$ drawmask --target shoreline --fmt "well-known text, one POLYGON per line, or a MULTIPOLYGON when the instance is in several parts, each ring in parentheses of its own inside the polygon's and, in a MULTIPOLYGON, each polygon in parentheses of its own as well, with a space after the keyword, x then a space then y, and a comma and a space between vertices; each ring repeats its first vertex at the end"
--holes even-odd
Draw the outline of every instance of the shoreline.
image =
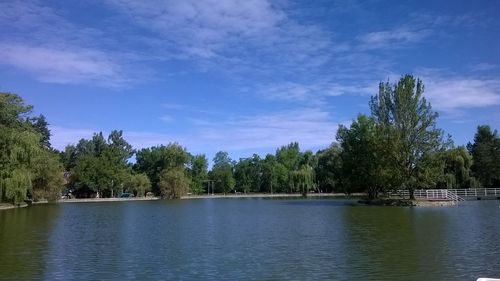
POLYGON ((29 206, 29 205, 25 203, 19 204, 21 205, 16 205, 9 203, 0 203, 0 211, 5 210, 20 208, 24 208, 29 206))
POLYGON ((356 198, 361 197, 366 195, 363 193, 355 193, 348 195, 344 193, 310 193, 305 197, 302 196, 302 194, 298 193, 289 194, 285 193, 276 193, 272 194, 266 193, 258 193, 240 194, 236 194, 230 193, 232 194, 220 194, 206 195, 208 194, 200 195, 193 195, 181 196, 180 200, 199 199, 210 199, 233 198, 312 198, 320 198, 324 197, 329 198, 356 198))
POLYGON ((135 197, 131 198, 91 198, 71 199, 61 199, 56 202, 57 203, 88 203, 107 202, 116 202, 137 201, 148 201, 159 200, 162 198, 156 197, 135 197))
MULTIPOLYGON (((291 194, 283 193, 277 193, 273 194, 265 193, 252 193, 248 194, 230 194, 192 195, 182 196, 179 200, 208 199, 225 199, 262 198, 289 199, 325 198, 348 199, 356 199, 363 198, 367 194, 361 193, 355 193, 348 195, 341 193, 311 193, 304 197, 298 193, 291 194)), ((143 201, 148 201, 163 200, 159 197, 134 197, 132 198, 92 198, 70 199, 60 199, 53 203, 91 203, 114 202, 143 201)), ((410 201, 412 206, 417 207, 451 206, 456 206, 455 202, 451 201, 436 201, 415 200, 410 201)), ((40 205, 49 203, 46 199, 29 204, 23 203, 20 205, 16 205, 9 203, 0 203, 0 211, 5 210, 28 207, 31 205, 40 205)), ((369 204, 358 202, 362 205, 378 205, 376 204, 369 204)))
POLYGON ((42 200, 35 202, 30 203, 32 204, 23 203, 19 205, 15 205, 10 203, 0 203, 0 211, 13 209, 20 208, 24 208, 28 207, 32 205, 42 205, 52 203, 56 204, 61 203, 92 203, 111 202, 115 202, 138 201, 148 201, 159 200, 162 198, 156 197, 142 197, 138 198, 94 198, 72 199, 60 199, 55 202, 49 202, 46 200, 42 200))

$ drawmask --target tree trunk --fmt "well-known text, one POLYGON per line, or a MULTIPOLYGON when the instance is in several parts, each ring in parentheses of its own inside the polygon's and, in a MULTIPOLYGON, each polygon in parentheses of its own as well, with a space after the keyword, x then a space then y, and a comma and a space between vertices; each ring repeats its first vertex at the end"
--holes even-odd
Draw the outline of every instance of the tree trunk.
POLYGON ((413 188, 409 188, 409 192, 410 200, 415 200, 414 193, 415 189, 413 188))

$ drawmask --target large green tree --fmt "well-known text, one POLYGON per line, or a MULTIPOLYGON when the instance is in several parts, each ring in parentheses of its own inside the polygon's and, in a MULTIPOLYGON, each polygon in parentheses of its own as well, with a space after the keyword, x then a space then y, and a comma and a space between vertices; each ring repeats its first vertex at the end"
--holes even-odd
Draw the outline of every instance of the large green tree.
POLYGON ((138 173, 140 174, 132 174, 125 180, 124 187, 124 191, 127 192, 132 193, 137 197, 143 197, 151 188, 151 183, 147 175, 143 173, 138 173))
POLYGON ((251 192, 261 192, 262 180, 262 173, 263 175, 261 159, 259 155, 255 154, 251 157, 247 158, 241 158, 239 162, 235 166, 234 171, 234 175, 236 183, 237 188, 241 190, 246 193, 251 192))
POLYGON ((190 184, 190 180, 185 171, 186 170, 179 166, 172 168, 168 169, 164 169, 160 174, 160 180, 158 185, 159 187, 161 198, 176 199, 180 198, 186 195, 190 184))
POLYGON ((191 157, 189 164, 189 172, 191 179, 190 189, 191 193, 196 194, 200 194, 204 193, 204 184, 208 177, 208 161, 205 155, 195 155, 191 157))
POLYGON ((215 191, 226 194, 230 192, 234 189, 236 182, 235 182, 233 170, 234 164, 228 153, 224 151, 220 151, 215 154, 213 161, 213 166, 210 175, 211 180, 215 181, 215 191))
POLYGON ((165 170, 177 169, 178 168, 185 169, 189 162, 190 156, 186 149, 176 143, 170 143, 166 146, 162 145, 149 148, 140 149, 136 154, 136 164, 134 165, 134 169, 139 172, 144 173, 148 176, 151 182, 153 191, 157 196, 161 193, 159 185, 160 179, 160 174, 165 170))
POLYGON ((290 174, 290 183, 291 189, 295 192, 300 192, 303 196, 307 196, 308 192, 315 187, 314 180, 314 175, 313 168, 306 164, 301 166, 298 170, 292 171, 290 174))
POLYGON ((276 167, 277 163, 276 158, 275 156, 271 154, 267 154, 265 158, 263 159, 261 164, 262 166, 262 174, 261 179, 262 183, 261 183, 263 193, 264 192, 268 192, 273 193, 279 190, 279 189, 277 185, 277 178, 276 167))
POLYGON ((321 192, 347 192, 343 189, 341 180, 342 164, 341 154, 342 150, 339 144, 332 144, 329 148, 322 150, 318 151, 317 156, 317 164, 315 167, 316 173, 315 171, 317 181, 321 192))
POLYGON ((493 131, 489 126, 483 125, 477 128, 477 131, 474 137, 474 143, 469 143, 467 147, 471 154, 473 159, 472 171, 481 184, 481 186, 487 188, 500 186, 500 139, 496 130, 493 131))
MULTIPOLYGON (((123 192, 124 186, 131 174, 131 169, 128 163, 128 159, 132 156, 133 152, 131 145, 126 142, 122 135, 122 131, 113 130, 110 134, 107 141, 101 132, 96 134, 89 140, 84 139, 80 140, 76 147, 74 154, 75 160, 74 166, 71 171, 71 185, 75 190, 76 195, 82 197, 87 197, 97 193, 101 196, 108 197, 116 196, 123 192)), ((66 150, 73 150, 72 146, 68 146, 66 150)), ((71 151, 67 151, 64 155, 71 155, 71 151)))
POLYGON ((51 134, 49 129, 48 126, 49 125, 44 115, 40 115, 35 117, 31 117, 27 119, 35 130, 37 132, 40 134, 40 140, 42 144, 45 148, 49 148, 51 147, 50 140, 51 134))
POLYGON ((466 188, 474 188, 478 187, 478 182, 472 175, 472 157, 464 147, 456 147, 442 152, 438 155, 439 159, 438 159, 443 165, 442 177, 438 184, 438 187, 443 188, 461 189, 466 188))
POLYGON ((396 166, 394 172, 399 178, 401 187, 408 190, 412 199, 415 188, 429 187, 429 183, 435 182, 435 179, 430 179, 425 176, 435 175, 428 170, 435 169, 435 165, 429 164, 428 159, 434 154, 441 150, 443 146, 442 136, 443 132, 435 126, 439 114, 433 111, 430 104, 423 95, 424 91, 424 86, 422 81, 410 75, 404 75, 396 84, 380 83, 379 88, 379 94, 372 97, 370 103, 372 115, 380 129, 386 137, 386 141, 383 147, 394 152, 396 166))
POLYGON ((60 197, 63 184, 64 186, 63 172, 63 168, 62 164, 59 160, 57 153, 44 149, 38 156, 33 159, 32 182, 32 196, 35 201, 42 199, 46 199, 50 201, 56 201, 60 197))
POLYGON ((340 157, 342 162, 340 177, 345 193, 364 192, 368 194, 369 199, 376 199, 384 187, 379 172, 383 164, 380 160, 379 148, 380 146, 377 139, 376 124, 373 119, 364 115, 359 115, 357 119, 351 124, 350 129, 340 124, 337 134, 337 139, 341 145, 340 157))
POLYGON ((62 169, 59 164, 58 159, 54 157, 51 151, 49 142, 50 134, 44 117, 30 117, 32 106, 26 104, 20 96, 10 93, 0 93, 0 201, 3 200, 18 204, 24 200, 28 194, 34 199, 58 199, 62 185, 62 169))

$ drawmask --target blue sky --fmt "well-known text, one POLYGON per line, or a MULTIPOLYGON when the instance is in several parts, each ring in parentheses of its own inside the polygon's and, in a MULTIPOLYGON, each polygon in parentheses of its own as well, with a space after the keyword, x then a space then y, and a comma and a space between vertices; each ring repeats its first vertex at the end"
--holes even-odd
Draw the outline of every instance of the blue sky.
POLYGON ((204 153, 211 159, 216 151, 225 150, 235 159, 257 153, 273 153, 277 147, 297 140, 303 149, 321 149, 333 142, 338 124, 348 124, 359 113, 368 113, 369 96, 377 93, 378 81, 396 81, 402 74, 411 73, 424 80, 427 98, 440 114, 439 126, 452 135, 456 144, 464 144, 472 140, 477 124, 487 124, 499 129, 500 114, 500 1, 349 1, 229 0, 139 1, 133 0, 27 1, 0 1, 0 90, 19 94, 40 113, 45 114, 51 126, 53 145, 59 149, 97 131, 108 132, 113 129, 122 129, 128 141, 138 148, 176 141, 193 153, 204 153))

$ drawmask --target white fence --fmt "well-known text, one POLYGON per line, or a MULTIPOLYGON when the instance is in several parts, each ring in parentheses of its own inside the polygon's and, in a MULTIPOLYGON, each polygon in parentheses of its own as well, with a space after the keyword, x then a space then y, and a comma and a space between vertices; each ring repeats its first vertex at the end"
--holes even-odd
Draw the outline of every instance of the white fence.
POLYGON ((478 198, 485 197, 494 197, 496 198, 500 197, 500 188, 480 188, 476 189, 448 189, 461 197, 474 197, 478 198))
MULTIPOLYGON (((500 198, 500 188, 481 188, 479 189, 419 189, 414 191, 414 196, 416 199, 435 200, 465 201, 465 199, 476 198, 500 198)), ((392 192, 388 195, 391 197, 409 198, 409 190, 397 190, 392 192)))

